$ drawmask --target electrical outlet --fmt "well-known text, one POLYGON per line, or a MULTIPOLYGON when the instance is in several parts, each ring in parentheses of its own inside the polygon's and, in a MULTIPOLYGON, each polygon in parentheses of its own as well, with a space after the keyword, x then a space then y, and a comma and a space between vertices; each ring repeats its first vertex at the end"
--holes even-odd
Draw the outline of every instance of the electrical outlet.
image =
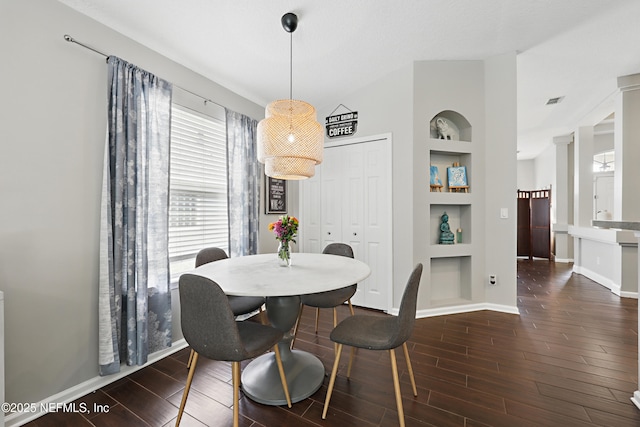
POLYGON ((489 274, 489 283, 493 286, 497 285, 497 276, 495 274, 491 274, 490 276, 489 274))

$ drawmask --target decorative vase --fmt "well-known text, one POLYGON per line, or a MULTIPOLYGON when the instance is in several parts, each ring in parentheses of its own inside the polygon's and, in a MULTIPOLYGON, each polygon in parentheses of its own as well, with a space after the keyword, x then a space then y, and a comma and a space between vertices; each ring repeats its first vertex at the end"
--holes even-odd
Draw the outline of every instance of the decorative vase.
POLYGON ((291 257, 290 246, 289 241, 284 240, 286 241, 280 241, 278 248, 278 257, 282 266, 290 266, 291 264, 291 257))

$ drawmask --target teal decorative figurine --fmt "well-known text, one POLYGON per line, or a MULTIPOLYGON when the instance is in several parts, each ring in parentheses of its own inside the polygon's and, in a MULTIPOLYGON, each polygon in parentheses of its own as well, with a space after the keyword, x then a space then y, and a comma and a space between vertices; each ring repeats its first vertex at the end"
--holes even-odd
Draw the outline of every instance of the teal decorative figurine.
POLYGON ((442 221, 440 227, 440 237, 439 244, 454 244, 455 237, 453 232, 451 232, 450 227, 448 223, 448 216, 445 211, 441 217, 442 221))

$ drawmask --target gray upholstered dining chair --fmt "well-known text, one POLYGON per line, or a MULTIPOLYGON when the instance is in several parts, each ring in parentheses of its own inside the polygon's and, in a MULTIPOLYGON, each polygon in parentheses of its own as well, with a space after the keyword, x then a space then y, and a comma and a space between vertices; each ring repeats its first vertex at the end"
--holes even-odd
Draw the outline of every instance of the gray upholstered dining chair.
MULTIPOLYGON (((234 296, 228 296, 229 302, 234 316, 238 316, 248 314, 256 311, 260 312, 262 324, 266 324, 262 307, 265 302, 264 297, 234 296)), ((201 250, 197 253, 195 261, 195 267, 197 267, 212 262, 228 258, 227 254, 223 249, 216 247, 209 247, 201 250)), ((189 369, 194 353, 192 349, 187 366, 189 369)))
MULTIPOLYGON (((261 319, 265 324, 263 316, 262 307, 265 302, 264 297, 234 296, 228 296, 231 308, 235 316, 251 313, 255 311, 260 311, 261 319)), ((223 249, 216 247, 210 247, 200 250, 196 256, 195 266, 198 267, 204 264, 228 258, 227 254, 223 249)))
POLYGON ((404 417, 395 352, 396 347, 402 346, 405 357, 414 395, 417 396, 417 389, 406 342, 411 335, 415 322, 417 295, 423 268, 423 264, 417 264, 410 276, 403 294, 398 316, 355 315, 345 319, 331 332, 330 339, 338 345, 324 405, 322 416, 325 420, 339 365, 340 355, 344 344, 352 347, 347 372, 347 378, 350 376, 355 348, 360 348, 374 350, 389 350, 391 362, 392 374, 400 426, 404 427, 404 417))
MULTIPOLYGON (((291 347, 293 348, 304 306, 316 307, 315 328, 316 335, 318 331, 320 308, 333 308, 333 326, 337 326, 337 307, 347 302, 352 316, 355 312, 351 303, 351 298, 355 293, 357 289, 357 284, 353 284, 339 289, 311 294, 301 295, 301 303, 298 318, 295 325, 291 347)), ((323 254, 330 254, 354 258, 354 254, 352 248, 348 244, 342 243, 330 243, 323 249, 323 254)))
POLYGON ((207 278, 192 274, 183 274, 179 281, 179 288, 182 331, 185 339, 195 352, 191 363, 176 422, 176 427, 179 425, 185 406, 199 356, 203 356, 213 360, 228 361, 232 363, 233 401, 233 426, 238 427, 239 410, 238 403, 240 379, 240 362, 261 355, 270 348, 274 349, 275 357, 288 407, 291 408, 291 401, 278 346, 278 342, 282 339, 283 333, 270 326, 251 321, 236 322, 227 297, 217 283, 207 278))

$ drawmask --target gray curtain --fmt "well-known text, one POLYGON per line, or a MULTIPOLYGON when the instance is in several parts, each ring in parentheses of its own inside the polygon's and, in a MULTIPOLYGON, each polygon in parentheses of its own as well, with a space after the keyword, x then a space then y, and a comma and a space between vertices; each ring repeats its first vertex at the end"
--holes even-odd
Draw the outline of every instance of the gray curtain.
POLYGON ((256 137, 257 121, 239 113, 226 109, 228 173, 229 247, 230 256, 240 256, 257 254, 258 248, 258 236, 261 169, 257 160, 256 149, 256 137))
POLYGON ((119 372, 121 363, 142 365, 147 362, 147 354, 171 346, 171 307, 169 283, 168 238, 169 147, 170 139, 171 84, 114 56, 108 58, 108 133, 104 163, 101 220, 99 303, 99 363, 101 376, 119 372))

